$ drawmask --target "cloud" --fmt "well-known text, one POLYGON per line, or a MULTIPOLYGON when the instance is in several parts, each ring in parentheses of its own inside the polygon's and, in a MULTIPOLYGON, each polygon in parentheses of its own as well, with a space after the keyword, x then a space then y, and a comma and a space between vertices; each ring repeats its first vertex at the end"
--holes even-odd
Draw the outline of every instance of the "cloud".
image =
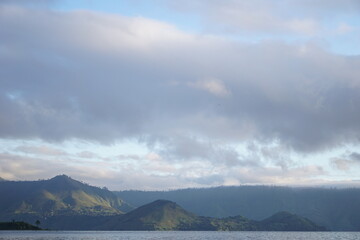
POLYGON ((180 2, 172 1, 154 0, 155 4, 161 4, 168 7, 172 11, 188 16, 197 17, 199 27, 204 32, 229 35, 242 40, 254 42, 264 39, 277 39, 291 41, 302 41, 305 39, 326 42, 332 50, 338 49, 345 44, 355 46, 347 51, 347 54, 353 54, 357 45, 359 32, 358 24, 359 20, 358 12, 360 8, 359 0, 332 0, 328 1, 324 0, 316 1, 307 0, 303 1, 289 0, 282 1, 270 0, 236 1, 232 0, 218 1, 209 0, 191 1, 186 0, 180 2), (339 36, 346 33, 353 35, 347 39, 342 38, 339 36))
MULTIPOLYGON (((357 11, 360 7, 360 3, 356 0, 322 0, 316 1, 306 0, 301 2, 297 3, 304 11, 316 12, 320 11, 326 13, 330 15, 335 12, 340 13, 358 12, 357 11)), ((290 0, 286 0, 288 4, 292 4, 297 1, 290 0)))
POLYGON ((1 165, 0 170, 0 175, 6 179, 11 180, 32 180, 49 178, 52 176, 58 175, 59 172, 68 172, 64 168, 61 163, 54 162, 35 157, 27 157, 19 155, 13 154, 4 153, 0 153, 0 161, 1 165))
POLYGON ((77 156, 81 158, 91 159, 94 158, 99 158, 99 156, 97 154, 90 151, 84 151, 77 153, 77 156))
POLYGON ((338 170, 347 171, 351 168, 349 167, 354 163, 351 161, 346 159, 334 158, 331 161, 331 162, 338 170))
POLYGON ((5 7, 22 7, 34 9, 52 9, 50 8, 55 7, 59 4, 61 4, 61 1, 57 0, 0 0, 0 8, 5 7))
POLYGON ((339 170, 345 171, 349 171, 353 169, 354 168, 360 167, 360 154, 357 152, 353 152, 349 154, 345 154, 342 156, 330 159, 330 164, 331 162, 332 166, 339 170))
MULTIPOLYGON (((251 155, 247 156, 241 156, 234 150, 230 148, 225 149, 216 146, 204 147, 204 150, 209 149, 209 153, 197 153, 205 158, 200 158, 188 153, 191 158, 181 159, 183 153, 178 150, 176 159, 169 159, 169 152, 156 152, 150 151, 143 155, 130 154, 126 156, 110 155, 106 153, 84 151, 86 156, 96 156, 85 159, 83 154, 79 154, 75 151, 64 156, 35 154, 31 155, 27 152, 17 151, 10 153, 0 153, 0 177, 11 180, 28 180, 47 179, 59 174, 66 174, 76 179, 98 186, 106 186, 113 190, 135 189, 150 190, 159 190, 192 187, 205 187, 223 185, 246 184, 273 184, 296 185, 302 179, 303 184, 326 173, 317 165, 305 165, 298 167, 289 167, 285 169, 278 166, 267 166, 244 160, 251 159, 251 155)), ((196 144, 209 146, 200 142, 196 144)))
POLYGON ((354 152, 350 154, 349 157, 351 160, 356 161, 360 161, 360 153, 356 152, 354 152))
MULTIPOLYGON (((64 12, 33 10, 16 7, 1 7, 0 12, 0 50, 1 74, 0 107, 0 138, 39 138, 49 141, 64 141, 70 139, 84 139, 107 144, 122 139, 155 139, 165 145, 170 141, 169 152, 177 153, 183 139, 204 139, 205 144, 211 140, 220 142, 220 147, 211 147, 213 155, 241 161, 241 157, 226 150, 226 145, 238 142, 258 141, 266 144, 277 140, 284 147, 300 152, 321 151, 348 143, 358 143, 360 132, 359 122, 360 115, 357 107, 360 103, 359 57, 349 57, 331 54, 316 44, 310 43, 291 45, 276 41, 268 41, 251 44, 231 41, 220 37, 186 33, 169 24, 140 17, 127 17, 86 11, 64 12)), ((200 150, 193 150, 192 155, 202 157, 202 146, 198 146, 200 150)), ((186 156, 186 152, 181 149, 181 154, 186 156)))
POLYGON ((223 97, 229 96, 231 94, 229 90, 226 87, 223 82, 215 78, 208 78, 210 79, 206 79, 198 81, 191 83, 187 84, 191 87, 198 88, 208 92, 216 96, 223 97))
POLYGON ((23 145, 15 148, 14 151, 30 154, 35 155, 41 155, 60 156, 65 156, 69 154, 60 149, 44 146, 35 146, 23 145))
POLYGON ((227 186, 244 184, 251 185, 257 185, 262 184, 266 185, 270 183, 278 185, 283 185, 304 186, 321 184, 325 183, 318 178, 327 174, 320 166, 314 165, 307 165, 309 166, 295 167, 291 168, 285 171, 280 168, 268 167, 248 168, 240 167, 226 170, 226 174, 222 173, 212 175, 197 179, 196 181, 202 184, 221 185, 227 185, 227 186))
POLYGON ((169 161, 181 162, 198 161, 206 161, 210 162, 214 165, 233 167, 238 166, 248 166, 253 167, 258 165, 260 163, 252 156, 244 156, 239 153, 234 147, 228 146, 224 146, 224 144, 209 140, 202 140, 195 137, 190 137, 179 135, 159 140, 161 147, 155 148, 154 147, 154 151, 158 152, 163 158, 169 161))
POLYGON ((59 1, 57 0, 1 0, 0 3, 0 5, 9 5, 32 6, 32 5, 39 6, 45 6, 53 4, 59 1))
POLYGON ((351 26, 348 24, 344 23, 340 23, 336 29, 335 29, 334 33, 337 34, 342 35, 350 33, 354 31, 355 31, 355 27, 351 26))

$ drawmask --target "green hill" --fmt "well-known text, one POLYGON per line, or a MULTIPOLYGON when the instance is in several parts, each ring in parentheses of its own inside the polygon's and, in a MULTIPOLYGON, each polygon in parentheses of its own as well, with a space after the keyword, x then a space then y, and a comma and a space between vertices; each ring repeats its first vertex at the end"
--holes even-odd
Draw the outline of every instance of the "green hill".
POLYGON ((0 214, 1 218, 10 217, 17 219, 17 216, 28 215, 32 215, 45 218, 50 216, 67 215, 83 215, 98 216, 111 215, 120 214, 131 209, 131 207, 113 193, 107 190, 85 184, 75 180, 65 175, 60 175, 48 180, 34 181, 8 181, 0 182, 0 214))
POLYGON ((172 202, 163 200, 158 200, 148 204, 140 207, 122 216, 118 216, 117 219, 113 219, 104 225, 102 228, 114 230, 181 230, 185 226, 196 221, 197 221, 197 216, 193 214, 186 211, 176 204, 172 202))
POLYGON ((322 227, 320 227, 314 223, 307 219, 287 212, 279 212, 268 218, 264 220, 259 222, 260 225, 262 230, 271 231, 325 231, 326 229, 322 227))

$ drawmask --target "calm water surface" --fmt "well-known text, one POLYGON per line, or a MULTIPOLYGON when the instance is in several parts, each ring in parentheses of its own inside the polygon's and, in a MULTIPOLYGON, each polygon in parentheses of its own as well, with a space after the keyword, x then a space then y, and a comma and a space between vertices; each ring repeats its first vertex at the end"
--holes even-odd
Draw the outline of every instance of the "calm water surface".
POLYGON ((330 240, 334 239, 341 240, 360 240, 360 232, 198 232, 179 232, 175 231, 167 232, 144 232, 138 231, 134 232, 128 231, 130 232, 123 231, 119 232, 113 231, 0 231, 0 239, 13 240, 108 240, 112 239, 127 240, 154 240, 173 239, 178 240, 185 239, 189 240, 204 239, 211 239, 215 240, 220 239, 238 239, 251 240, 255 239, 266 240, 272 239, 281 240, 330 240))

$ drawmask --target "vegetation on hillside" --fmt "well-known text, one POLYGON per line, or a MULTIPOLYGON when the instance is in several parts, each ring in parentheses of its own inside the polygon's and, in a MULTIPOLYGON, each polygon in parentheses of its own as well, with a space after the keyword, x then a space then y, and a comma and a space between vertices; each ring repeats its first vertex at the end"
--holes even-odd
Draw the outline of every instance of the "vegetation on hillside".
POLYGON ((101 188, 90 186, 75 180, 65 175, 60 175, 49 180, 17 182, 13 181, 5 181, 0 183, 0 195, 5 197, 0 198, 0 215, 4 216, 30 214, 36 215, 40 217, 46 217, 58 215, 111 215, 120 214, 132 208, 110 191, 101 188))

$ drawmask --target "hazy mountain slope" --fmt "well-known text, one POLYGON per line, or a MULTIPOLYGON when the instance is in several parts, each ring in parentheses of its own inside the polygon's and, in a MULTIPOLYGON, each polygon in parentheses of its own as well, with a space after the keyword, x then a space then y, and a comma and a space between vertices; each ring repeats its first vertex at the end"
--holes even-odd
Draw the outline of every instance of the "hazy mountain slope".
POLYGON ((332 230, 343 230, 360 231, 360 189, 341 189, 307 188, 274 187, 262 186, 240 186, 238 187, 222 187, 202 189, 188 189, 169 191, 155 191, 151 192, 137 191, 126 191, 116 192, 116 194, 127 202, 135 206, 139 206, 153 201, 157 199, 165 199, 176 202, 182 206, 188 211, 192 212, 198 215, 216 217, 226 217, 234 215, 241 215, 251 219, 261 220, 277 212, 286 211, 303 216, 320 225, 332 230))
POLYGON ((44 217, 58 215, 110 215, 123 213, 121 212, 131 207, 113 193, 107 190, 91 186, 72 179, 64 175, 60 175, 48 180, 34 181, 10 181, 0 182, 0 213, 2 217, 7 216, 30 214, 44 217))

